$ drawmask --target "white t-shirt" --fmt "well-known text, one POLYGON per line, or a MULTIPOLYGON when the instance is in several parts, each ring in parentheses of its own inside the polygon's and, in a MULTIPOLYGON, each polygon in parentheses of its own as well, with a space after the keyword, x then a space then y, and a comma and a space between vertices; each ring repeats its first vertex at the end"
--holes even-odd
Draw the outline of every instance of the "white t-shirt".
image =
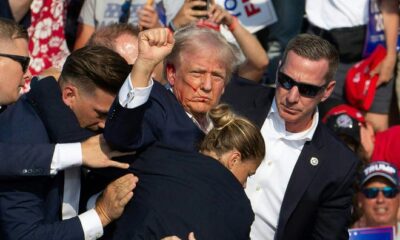
MULTIPOLYGON (((96 29, 102 26, 108 25, 112 23, 118 22, 120 17, 122 13, 121 7, 125 0, 85 0, 81 10, 79 18, 79 22, 92 26, 96 29)), ((137 25, 138 21, 137 11, 144 5, 146 4, 147 0, 133 0, 131 4, 130 13, 130 17, 128 22, 132 24, 137 25)), ((161 0, 157 0, 155 2, 157 3, 161 0)))
POLYGON ((368 18, 368 0, 306 0, 306 8, 305 8, 308 19, 311 24, 320 28, 328 30, 335 28, 350 27, 358 26, 367 24, 368 18))
POLYGON ((165 11, 166 18, 166 22, 169 23, 176 15, 180 9, 183 5, 184 4, 184 0, 162 0, 162 3, 164 7, 165 11))

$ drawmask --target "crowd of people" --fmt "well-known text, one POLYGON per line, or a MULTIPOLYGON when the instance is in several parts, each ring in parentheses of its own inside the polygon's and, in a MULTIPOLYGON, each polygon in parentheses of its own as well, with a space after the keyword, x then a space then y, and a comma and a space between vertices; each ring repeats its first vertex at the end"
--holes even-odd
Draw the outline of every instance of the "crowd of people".
POLYGON ((391 227, 396 239, 400 239, 399 210, 400 127, 392 123, 399 119, 394 92, 400 81, 395 71, 397 55, 397 33, 399 26, 399 2, 394 0, 338 0, 272 1, 278 21, 256 32, 229 11, 230 5, 222 1, 184 0, 137 0, 7 0, 0 4, 0 239, 63 239, 68 240, 119 239, 230 239, 291 239, 349 239, 349 229, 391 227), (383 38, 376 37, 370 27, 380 25, 383 38), (380 38, 380 44, 371 48, 369 42, 380 38), (81 13, 73 20, 68 11, 81 13), (73 22, 73 36, 67 35, 73 22))

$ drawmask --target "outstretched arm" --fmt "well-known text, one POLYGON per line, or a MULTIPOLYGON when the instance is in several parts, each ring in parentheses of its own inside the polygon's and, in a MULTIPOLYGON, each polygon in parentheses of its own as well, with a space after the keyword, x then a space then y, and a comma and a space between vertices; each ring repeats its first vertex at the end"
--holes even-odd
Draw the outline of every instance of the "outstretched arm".
POLYGON ((386 56, 382 62, 377 68, 372 71, 372 73, 379 73, 379 79, 376 86, 389 82, 393 78, 397 55, 396 46, 397 48, 397 42, 399 22, 398 5, 398 1, 388 0, 380 0, 380 9, 382 13, 384 27, 385 37, 387 52, 386 56))
POLYGON ((210 20, 216 23, 225 25, 231 32, 235 38, 241 49, 243 53, 246 58, 245 62, 240 65, 238 71, 238 75, 244 78, 258 82, 261 78, 265 70, 269 63, 268 57, 264 49, 256 37, 243 27, 239 21, 227 11, 222 7, 216 4, 212 4, 210 8, 209 19, 210 20))

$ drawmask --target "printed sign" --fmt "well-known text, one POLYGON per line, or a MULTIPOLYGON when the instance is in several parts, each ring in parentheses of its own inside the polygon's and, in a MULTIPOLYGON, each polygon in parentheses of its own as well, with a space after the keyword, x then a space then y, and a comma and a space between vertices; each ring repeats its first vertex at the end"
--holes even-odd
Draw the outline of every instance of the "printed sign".
MULTIPOLYGON (((385 37, 384 30, 383 17, 380 10, 378 6, 377 0, 369 0, 369 8, 368 12, 369 18, 367 32, 366 41, 363 54, 364 57, 368 57, 378 45, 382 45, 385 46, 385 37)), ((400 49, 400 38, 398 38, 397 41, 397 51, 399 51, 400 49)))
POLYGON ((395 232, 395 231, 394 227, 383 227, 379 228, 361 228, 349 229, 349 240, 394 240, 395 232))
MULTIPOLYGON (((277 21, 277 17, 271 0, 216 0, 216 3, 222 6, 227 10, 233 15, 237 17, 242 24, 249 32, 253 33, 258 31, 269 25, 273 24, 277 21)), ((227 29, 221 29, 221 32, 229 39, 233 39, 233 37, 227 29)))

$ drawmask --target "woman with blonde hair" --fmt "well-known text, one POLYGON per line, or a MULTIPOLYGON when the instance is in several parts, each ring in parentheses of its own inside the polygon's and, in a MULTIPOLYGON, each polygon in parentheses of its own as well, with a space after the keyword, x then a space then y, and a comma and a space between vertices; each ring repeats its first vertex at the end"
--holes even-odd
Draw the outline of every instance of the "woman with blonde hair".
POLYGON ((206 136, 200 146, 200 153, 184 151, 178 151, 167 146, 156 145, 139 154, 137 158, 133 163, 131 170, 139 179, 133 199, 128 203, 122 216, 116 223, 113 239, 160 239, 164 237, 174 235, 182 239, 186 239, 190 232, 194 232, 197 240, 206 239, 248 239, 251 225, 254 219, 250 203, 243 189, 245 185, 247 177, 255 173, 265 154, 265 145, 259 130, 247 120, 233 114, 227 105, 220 105, 209 112, 209 116, 215 126, 206 136))

